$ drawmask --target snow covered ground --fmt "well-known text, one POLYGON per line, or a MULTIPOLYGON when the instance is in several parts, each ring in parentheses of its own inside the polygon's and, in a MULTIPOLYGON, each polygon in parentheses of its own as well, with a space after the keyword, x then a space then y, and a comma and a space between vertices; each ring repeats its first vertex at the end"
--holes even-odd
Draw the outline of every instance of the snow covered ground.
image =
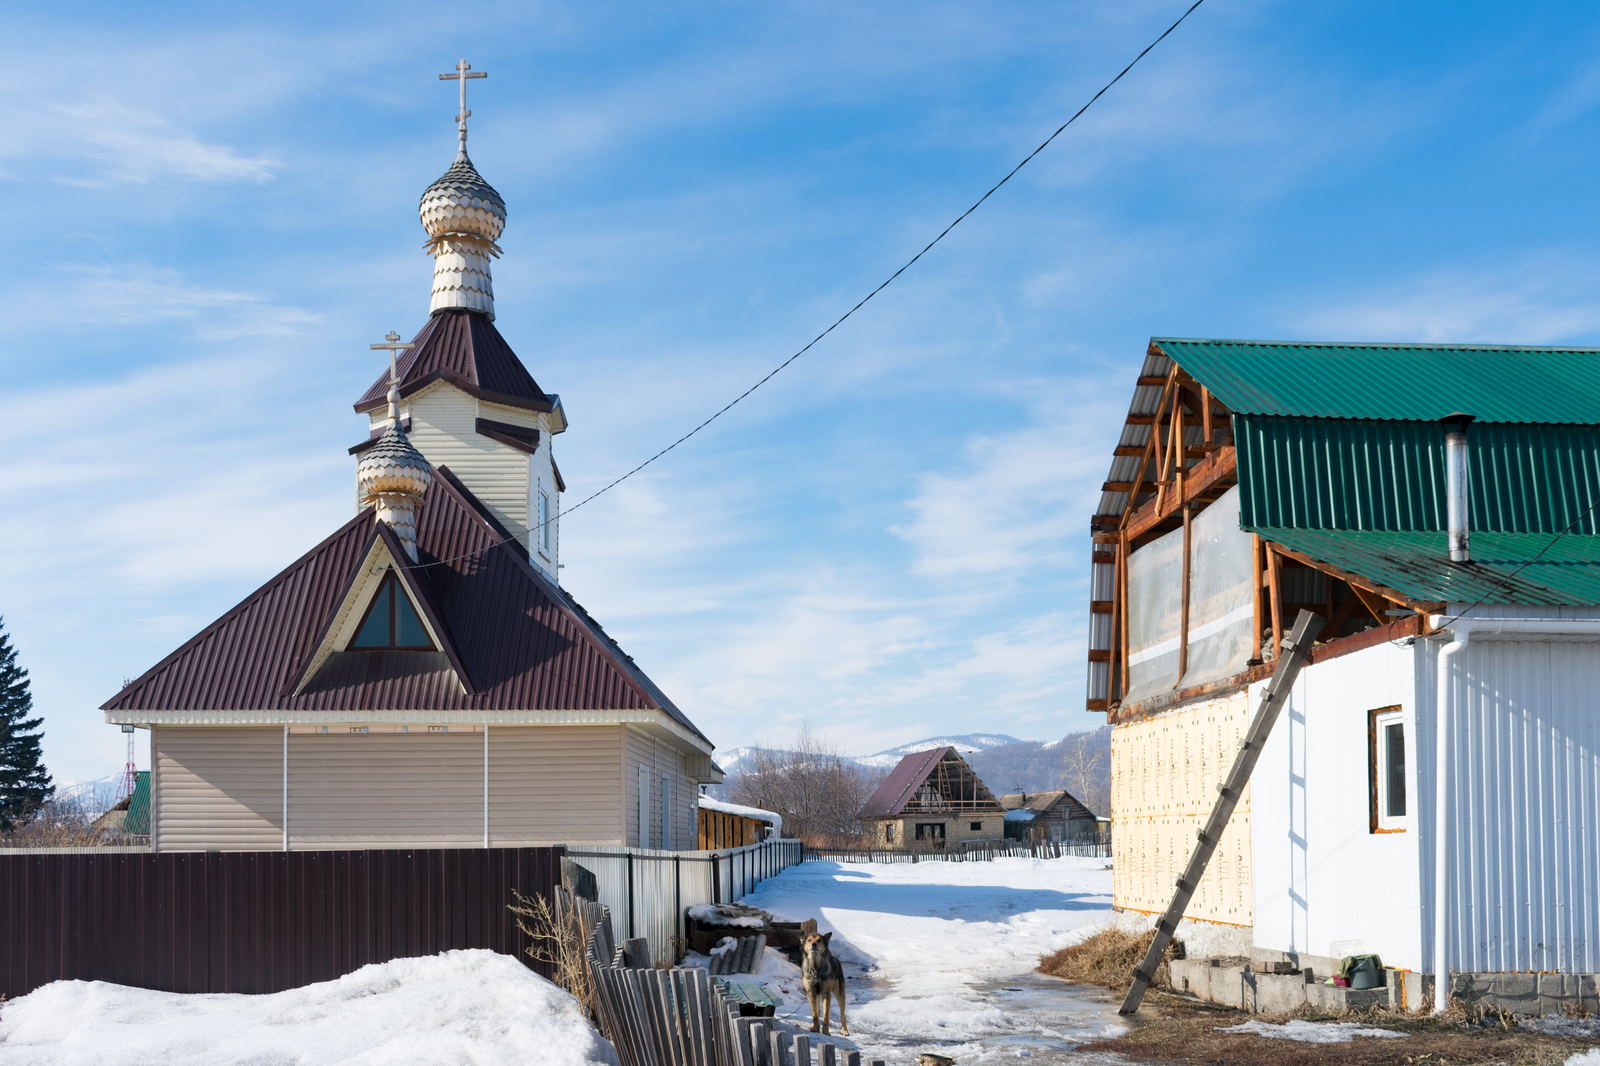
POLYGON ((57 981, 0 1007, 0 1061, 12 1066, 308 1066, 403 1064, 498 1066, 578 1066, 616 1062, 611 1046, 590 1029, 574 999, 512 958, 482 949, 370 965, 339 979, 271 995, 179 995, 84 981, 57 981))
MULTIPOLYGON (((1043 860, 1014 858, 972 863, 862 864, 807 862, 769 880, 742 900, 787 920, 818 919, 821 932, 833 931, 832 948, 848 968, 850 1039, 839 1041, 862 1049, 864 1057, 905 1063, 924 1050, 950 1055, 965 1066, 1018 1059, 1085 1063, 1089 1057, 1068 1055, 1070 1044, 1122 1031, 1112 999, 1033 973, 1040 956, 1075 941, 1087 927, 1107 920, 1111 909, 1111 876, 1107 860, 1075 858, 1043 860)), ((803 1032, 810 1028, 810 1010, 799 988, 798 969, 771 949, 759 977, 783 998, 779 1018, 803 1032)))

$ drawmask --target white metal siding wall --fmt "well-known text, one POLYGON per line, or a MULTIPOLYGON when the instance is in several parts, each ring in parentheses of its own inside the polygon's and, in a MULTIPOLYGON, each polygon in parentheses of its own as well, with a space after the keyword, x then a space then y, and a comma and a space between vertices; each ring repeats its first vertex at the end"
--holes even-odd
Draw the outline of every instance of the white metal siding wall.
POLYGON ((1515 971, 1600 972, 1600 712, 1600 644, 1488 640, 1474 635, 1454 671, 1452 852, 1449 867, 1453 940, 1447 957, 1452 969, 1470 972, 1515 971))
POLYGON ((619 727, 491 727, 489 733, 491 847, 540 846, 561 843, 623 845, 623 800, 615 786, 614 771, 622 755, 619 727))
MULTIPOLYGON (((1254 946, 1321 956, 1348 954, 1333 947, 1340 941, 1360 941, 1366 951, 1380 954, 1387 965, 1418 969, 1424 964, 1417 858, 1421 840, 1414 813, 1405 833, 1370 833, 1368 711, 1398 704, 1404 712, 1409 755, 1415 748, 1414 714, 1419 666, 1419 649, 1385 643, 1304 669, 1253 773, 1252 845, 1254 880, 1254 946)), ((1420 792, 1414 755, 1407 760, 1407 784, 1413 812, 1420 792)), ((1251 686, 1251 713, 1258 709, 1264 682, 1251 686)))
POLYGON ((482 847, 484 826, 484 734, 480 733, 291 734, 289 738, 289 841, 292 850, 312 850, 396 847, 482 847))
POLYGON ((282 727, 209 727, 153 726, 151 738, 154 791, 152 845, 156 851, 275 850, 282 847, 282 727))

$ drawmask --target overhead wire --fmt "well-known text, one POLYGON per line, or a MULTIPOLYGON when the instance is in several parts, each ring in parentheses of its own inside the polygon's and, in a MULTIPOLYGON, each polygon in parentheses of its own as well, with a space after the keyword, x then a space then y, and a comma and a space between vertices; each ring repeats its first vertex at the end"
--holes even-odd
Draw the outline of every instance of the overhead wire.
MULTIPOLYGON (((510 538, 521 541, 580 508, 624 482, 693 437, 761 387, 824 339, 916 263, 1047 147, 1138 64, 1153 48, 1178 28, 1205 0, 1195 0, 1182 14, 1118 73, 1031 152, 897 270, 802 347, 752 385, 706 419, 662 449, 572 506, 558 511, 544 522, 510 538)), ((427 566, 442 565, 490 550, 485 548, 422 565, 427 566)))

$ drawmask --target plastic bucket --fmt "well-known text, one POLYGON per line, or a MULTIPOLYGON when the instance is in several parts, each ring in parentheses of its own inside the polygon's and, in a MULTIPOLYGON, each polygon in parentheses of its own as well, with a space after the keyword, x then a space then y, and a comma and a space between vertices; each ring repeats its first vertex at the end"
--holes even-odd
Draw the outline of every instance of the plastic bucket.
POLYGON ((1382 975, 1374 956, 1368 955, 1361 957, 1354 961, 1350 973, 1350 987, 1357 990, 1378 988, 1382 985, 1382 975))

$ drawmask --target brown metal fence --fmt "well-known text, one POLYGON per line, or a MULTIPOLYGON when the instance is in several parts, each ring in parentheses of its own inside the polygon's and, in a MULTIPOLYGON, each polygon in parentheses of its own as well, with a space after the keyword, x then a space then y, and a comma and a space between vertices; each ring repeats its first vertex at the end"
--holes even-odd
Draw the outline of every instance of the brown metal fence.
POLYGON ((513 891, 550 898, 560 876, 561 847, 536 848, 209 853, 0 855, 0 993, 14 998, 56 979, 85 979, 177 992, 269 993, 338 977, 368 964, 462 948, 484 948, 508 954, 543 972, 524 952, 527 942, 507 908, 513 891))

